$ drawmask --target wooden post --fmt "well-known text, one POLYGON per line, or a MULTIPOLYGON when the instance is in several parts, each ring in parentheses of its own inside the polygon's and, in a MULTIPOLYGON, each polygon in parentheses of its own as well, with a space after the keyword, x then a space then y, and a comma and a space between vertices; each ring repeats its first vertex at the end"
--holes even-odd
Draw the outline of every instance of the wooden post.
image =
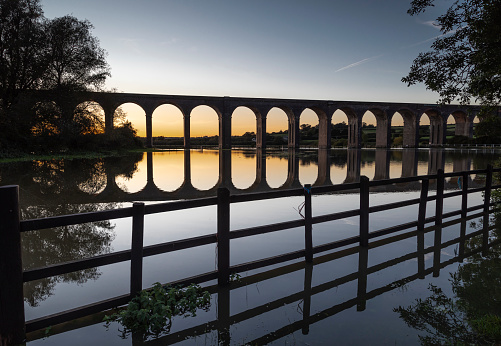
POLYGON ((132 240, 131 251, 131 264, 130 287, 130 294, 132 298, 140 293, 142 289, 142 280, 143 258, 144 221, 144 213, 145 207, 144 203, 134 203, 133 206, 132 240))
POLYGON ((461 215, 461 218, 465 218, 467 217, 468 199, 468 192, 469 184, 468 179, 469 181, 469 175, 467 172, 463 172, 461 178, 462 182, 461 186, 462 192, 461 215))
POLYGON ((435 231, 434 242, 433 263, 433 277, 439 277, 440 272, 441 256, 441 226, 437 226, 436 230, 435 231))
POLYGON ((426 216, 426 212, 427 200, 429 188, 429 179, 427 178, 423 178, 422 180, 420 198, 418 213, 418 226, 417 228, 419 232, 423 232, 424 230, 426 216))
POLYGON ((19 187, 11 185, 0 187, 0 345, 7 345, 23 343, 25 339, 25 325, 23 287, 22 256, 20 226, 19 191, 19 187))
POLYGON ((440 226, 442 225, 443 215, 443 202, 444 186, 445 180, 444 176, 444 172, 441 168, 437 172, 437 178, 436 199, 436 203, 435 224, 436 226, 440 226))
POLYGON ((366 309, 367 291, 367 279, 368 273, 367 275, 368 263, 368 251, 369 251, 368 247, 359 247, 359 259, 358 274, 357 297, 357 311, 363 311, 366 309))
POLYGON ((218 204, 217 205, 217 250, 218 258, 217 256, 218 272, 218 285, 225 285, 229 284, 229 277, 230 273, 229 269, 230 263, 230 240, 229 236, 230 230, 230 194, 228 188, 218 188, 217 193, 218 204))
POLYGON ((441 254, 442 227, 443 213, 443 203, 444 181, 444 173, 442 169, 437 170, 437 178, 436 201, 435 223, 434 244, 433 271, 433 277, 438 277, 440 272, 441 254))
POLYGON ((484 213, 489 213, 491 192, 492 182, 493 169, 492 165, 489 164, 487 167, 486 178, 485 184, 484 205, 484 213))
POLYGON ((489 224, 490 224, 489 220, 490 200, 491 194, 493 167, 489 164, 487 167, 486 177, 485 184, 484 203, 483 228, 483 233, 482 250, 483 256, 487 255, 489 240, 489 224))
POLYGON ((218 288, 217 315, 217 325, 218 345, 231 345, 230 320, 230 286, 226 285, 218 288))
POLYGON ((424 279, 425 277, 425 245, 424 239, 425 237, 425 233, 423 232, 418 231, 417 236, 417 253, 418 271, 418 275, 419 279, 424 279))
POLYGON ((302 335, 309 335, 309 328, 310 320, 309 322, 311 311, 311 299, 312 291, 311 293, 312 283, 312 278, 313 264, 309 263, 306 263, 305 268, 304 286, 303 297, 303 318, 302 335))
POLYGON ((418 213, 418 224, 417 228, 418 232, 417 237, 418 268, 418 272, 420 280, 425 278, 424 272, 425 268, 424 237, 424 230, 426 215, 426 210, 427 202, 429 187, 429 178, 423 178, 421 184, 421 189, 419 206, 418 213))
POLYGON ((305 184, 304 189, 305 205, 304 203, 305 233, 305 262, 311 263, 313 259, 312 231, 312 207, 311 184, 305 184))
POLYGON ((461 215, 460 237, 459 250, 458 256, 461 262, 464 260, 466 229, 467 222, 466 217, 467 217, 468 199, 469 177, 468 172, 463 172, 462 177, 461 175, 462 182, 461 186, 462 192, 461 215))
POLYGON ((369 178, 365 176, 360 176, 360 237, 360 246, 366 247, 368 246, 369 232, 369 178))

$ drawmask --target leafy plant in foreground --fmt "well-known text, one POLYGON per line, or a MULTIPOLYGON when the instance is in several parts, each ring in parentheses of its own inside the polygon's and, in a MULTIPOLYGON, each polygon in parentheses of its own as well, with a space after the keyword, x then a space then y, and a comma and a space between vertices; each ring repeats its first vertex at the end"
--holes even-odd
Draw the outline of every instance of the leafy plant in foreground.
POLYGON ((127 308, 110 316, 105 316, 104 320, 107 328, 111 322, 118 321, 124 328, 121 335, 124 339, 131 332, 140 334, 145 339, 150 336, 157 336, 161 334, 169 332, 172 322, 172 317, 177 315, 190 316, 196 316, 197 309, 202 309, 207 310, 210 305, 210 293, 204 290, 198 285, 192 284, 184 288, 177 287, 163 286, 157 282, 151 290, 144 290, 130 302, 127 308))

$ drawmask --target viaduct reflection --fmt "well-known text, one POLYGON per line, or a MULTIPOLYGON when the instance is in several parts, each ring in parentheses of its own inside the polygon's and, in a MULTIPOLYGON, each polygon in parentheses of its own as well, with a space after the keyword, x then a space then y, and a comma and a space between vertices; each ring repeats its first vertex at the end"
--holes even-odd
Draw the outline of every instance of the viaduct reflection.
MULTIPOLYGON (((218 187, 226 187, 233 194, 270 191, 280 189, 298 188, 302 186, 299 179, 299 168, 310 160, 317 164, 317 176, 313 186, 332 185, 331 166, 346 166, 346 174, 343 183, 357 182, 360 176, 362 162, 374 162, 375 170, 373 180, 390 179, 390 161, 401 160, 401 177, 415 176, 418 172, 418 160, 423 165, 423 159, 428 159, 428 167, 427 174, 433 174, 445 166, 445 151, 438 149, 421 150, 407 149, 391 152, 385 149, 364 151, 357 149, 347 149, 345 161, 333 156, 330 150, 318 150, 317 155, 308 156, 302 151, 289 150, 284 152, 271 153, 261 150, 249 153, 255 157, 255 180, 248 188, 242 189, 235 187, 232 180, 232 152, 228 150, 219 150, 219 171, 217 183, 210 189, 202 191, 193 186, 191 151, 184 149, 184 178, 182 183, 176 190, 167 192, 157 186, 154 179, 154 154, 146 153, 146 183, 140 191, 132 193, 123 190, 117 183, 117 178, 121 176, 132 177, 140 161, 145 159, 140 155, 131 160, 126 160, 128 166, 124 173, 122 162, 115 159, 100 159, 97 170, 89 170, 89 177, 80 177, 77 182, 72 178, 59 177, 52 182, 48 177, 35 176, 19 180, 19 176, 13 176, 11 183, 8 176, 2 175, 2 184, 19 184, 21 188, 21 198, 30 204, 59 203, 98 203, 144 201, 157 201, 199 198, 214 196, 218 187), (283 185, 277 188, 271 188, 267 182, 267 159, 271 155, 286 156, 288 161, 287 176, 283 185), (62 197, 54 200, 54 194, 62 197)), ((420 182, 375 187, 373 191, 384 192, 411 191, 420 189, 420 182)), ((471 158, 458 152, 453 158, 453 172, 463 171, 472 169, 471 158)), ((458 188, 457 179, 447 179, 445 188, 450 189, 458 188)), ((471 187, 480 186, 483 182, 478 180, 482 177, 478 177, 470 183, 471 187)), ((420 174, 426 174, 421 170, 420 174)))

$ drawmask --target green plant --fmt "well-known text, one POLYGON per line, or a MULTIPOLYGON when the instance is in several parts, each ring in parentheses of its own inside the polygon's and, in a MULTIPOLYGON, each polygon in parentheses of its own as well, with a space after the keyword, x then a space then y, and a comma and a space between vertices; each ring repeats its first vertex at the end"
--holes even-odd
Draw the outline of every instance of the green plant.
POLYGON ((470 321, 474 329, 487 340, 493 340, 497 342, 501 339, 501 319, 498 315, 488 314, 477 319, 470 321))
POLYGON ((233 273, 235 274, 231 274, 230 277, 229 281, 232 282, 241 282, 241 275, 239 274, 233 273))
POLYGON ((48 338, 51 334, 51 332, 52 326, 48 326, 50 327, 45 328, 44 333, 44 338, 48 338))
POLYGON ((210 293, 204 290, 198 285, 192 284, 184 288, 178 287, 163 286, 158 282, 149 290, 144 290, 130 302, 126 309, 112 315, 103 317, 107 327, 112 322, 117 321, 123 326, 122 335, 123 338, 127 337, 129 333, 133 332, 142 335, 143 339, 169 332, 172 322, 172 317, 177 315, 190 316, 196 316, 197 309, 202 309, 207 310, 210 305, 210 293))

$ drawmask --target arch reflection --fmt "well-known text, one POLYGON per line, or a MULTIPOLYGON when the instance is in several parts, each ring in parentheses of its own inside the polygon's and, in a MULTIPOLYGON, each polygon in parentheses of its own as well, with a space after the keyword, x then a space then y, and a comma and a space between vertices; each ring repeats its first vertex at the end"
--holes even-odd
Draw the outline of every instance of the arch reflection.
MULTIPOLYGON (((54 201, 73 203, 124 202, 131 201, 158 201, 207 197, 215 195, 218 187, 227 187, 233 194, 295 188, 310 183, 315 186, 357 182, 362 174, 376 180, 437 173, 438 169, 455 172, 484 168, 496 154, 486 151, 475 151, 470 156, 468 151, 447 151, 436 149, 417 150, 411 149, 389 150, 379 149, 369 150, 352 149, 340 150, 297 151, 293 150, 276 151, 254 150, 250 151, 210 150, 196 151, 184 150, 135 154, 130 157, 75 161, 45 161, 5 166, 0 166, 1 184, 19 184, 33 205, 54 201), (72 170, 73 165, 80 169, 72 170), (59 196, 66 196, 63 201, 59 196)), ((457 188, 457 182, 449 179, 450 188, 457 188)), ((398 186, 389 188, 398 191, 398 186)))

